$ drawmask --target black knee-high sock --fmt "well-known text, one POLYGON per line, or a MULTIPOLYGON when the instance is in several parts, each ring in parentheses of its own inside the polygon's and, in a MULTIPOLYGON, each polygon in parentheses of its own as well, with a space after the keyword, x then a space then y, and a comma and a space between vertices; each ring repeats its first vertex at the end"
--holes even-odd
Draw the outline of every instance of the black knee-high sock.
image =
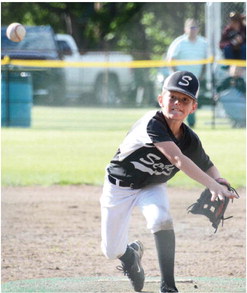
POLYGON ((161 281, 165 283, 168 287, 175 288, 176 288, 175 284, 174 273, 175 250, 175 235, 174 230, 162 230, 155 233, 154 234, 155 241, 158 257, 161 274, 161 281))
POLYGON ((132 248, 128 246, 127 247, 127 248, 124 254, 125 255, 123 255, 119 258, 123 263, 128 265, 132 265, 134 256, 134 252, 132 248))

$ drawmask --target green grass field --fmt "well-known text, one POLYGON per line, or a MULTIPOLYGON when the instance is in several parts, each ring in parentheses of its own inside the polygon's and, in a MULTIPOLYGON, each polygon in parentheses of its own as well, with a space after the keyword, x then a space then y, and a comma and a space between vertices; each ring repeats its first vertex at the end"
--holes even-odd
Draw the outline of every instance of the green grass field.
MULTIPOLYGON (((61 185, 70 184, 85 184, 102 185, 104 176, 104 169, 116 151, 119 144, 133 123, 150 109, 123 109, 113 108, 109 109, 97 108, 80 108, 38 107, 33 107, 32 128, 2 128, 2 186, 50 185, 57 184, 61 185)), ((213 129, 211 123, 212 110, 199 110, 197 112, 197 124, 195 130, 201 138, 205 149, 222 173, 222 177, 226 177, 235 187, 245 186, 245 161, 245 129, 232 128, 226 119, 217 119, 215 128, 213 129)), ((177 176, 170 181, 170 185, 177 186, 195 187, 199 185, 180 172, 177 176)))

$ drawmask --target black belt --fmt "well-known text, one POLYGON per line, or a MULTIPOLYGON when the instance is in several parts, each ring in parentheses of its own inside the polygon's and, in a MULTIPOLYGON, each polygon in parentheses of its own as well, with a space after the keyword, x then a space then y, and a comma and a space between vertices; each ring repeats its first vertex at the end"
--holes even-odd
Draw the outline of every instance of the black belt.
POLYGON ((129 187, 133 189, 134 185, 133 183, 127 183, 123 181, 121 181, 112 177, 113 176, 108 175, 108 178, 111 183, 118 186, 123 187, 129 187))

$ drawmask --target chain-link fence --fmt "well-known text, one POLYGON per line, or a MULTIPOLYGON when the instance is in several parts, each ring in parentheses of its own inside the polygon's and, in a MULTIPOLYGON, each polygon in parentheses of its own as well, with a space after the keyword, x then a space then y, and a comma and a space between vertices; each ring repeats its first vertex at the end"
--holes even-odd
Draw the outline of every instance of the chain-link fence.
POLYGON ((227 24, 229 20, 229 16, 230 12, 237 12, 240 14, 246 15, 246 3, 244 2, 222 2, 221 5, 221 29, 223 29, 226 24, 227 26, 227 24))

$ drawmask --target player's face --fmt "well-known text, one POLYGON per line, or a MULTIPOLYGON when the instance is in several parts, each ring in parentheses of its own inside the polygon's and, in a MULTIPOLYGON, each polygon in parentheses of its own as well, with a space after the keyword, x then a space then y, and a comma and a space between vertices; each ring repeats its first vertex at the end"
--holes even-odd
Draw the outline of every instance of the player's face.
POLYGON ((158 97, 158 100, 164 114, 168 119, 178 120, 179 121, 183 121, 187 116, 195 111, 197 107, 197 103, 191 98, 185 94, 173 91, 165 91, 163 94, 158 97))

